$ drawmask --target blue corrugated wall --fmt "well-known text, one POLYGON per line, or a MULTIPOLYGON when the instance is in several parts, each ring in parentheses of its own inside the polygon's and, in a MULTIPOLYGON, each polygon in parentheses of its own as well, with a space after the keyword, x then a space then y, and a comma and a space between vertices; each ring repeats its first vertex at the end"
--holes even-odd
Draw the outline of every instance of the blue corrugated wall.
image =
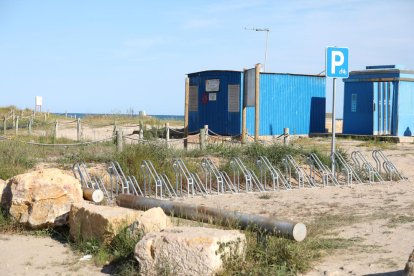
POLYGON ((241 132, 241 108, 239 108, 239 112, 228 112, 228 85, 240 85, 239 99, 241 99, 242 84, 241 86, 242 73, 234 71, 206 71, 202 72, 189 74, 190 86, 197 85, 198 87, 198 112, 189 112, 189 132, 195 132, 207 125, 211 131, 221 135, 239 135, 241 132), (217 97, 216 101, 206 101, 208 94, 206 91, 205 84, 208 79, 220 79, 220 87, 218 92, 216 92, 217 97))
POLYGON ((399 85, 398 98, 399 96, 398 106, 399 110, 398 111, 398 136, 414 136, 414 82, 400 81, 399 85))
MULTIPOLYGON (((291 134, 323 133, 325 129, 325 95, 326 81, 325 77, 301 75, 284 74, 262 73, 260 77, 260 135, 278 135, 282 134, 284 128, 289 128, 291 134)), ((249 136, 254 134, 254 108, 250 106, 247 110, 247 128, 249 136)))

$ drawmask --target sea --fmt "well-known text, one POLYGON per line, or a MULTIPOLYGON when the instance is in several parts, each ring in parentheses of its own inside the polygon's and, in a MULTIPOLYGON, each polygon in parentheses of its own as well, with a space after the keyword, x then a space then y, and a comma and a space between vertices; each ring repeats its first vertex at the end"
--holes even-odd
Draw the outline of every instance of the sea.
MULTIPOLYGON (((90 113, 53 113, 53 114, 62 116, 66 116, 70 118, 81 118, 81 119, 88 116, 109 116, 113 115, 122 116, 131 116, 130 114, 108 114, 90 113)), ((147 114, 147 116, 148 116, 162 120, 166 120, 177 121, 184 120, 184 115, 155 115, 147 114)), ((140 115, 136 114, 131 115, 134 117, 140 117, 138 116, 140 115)))

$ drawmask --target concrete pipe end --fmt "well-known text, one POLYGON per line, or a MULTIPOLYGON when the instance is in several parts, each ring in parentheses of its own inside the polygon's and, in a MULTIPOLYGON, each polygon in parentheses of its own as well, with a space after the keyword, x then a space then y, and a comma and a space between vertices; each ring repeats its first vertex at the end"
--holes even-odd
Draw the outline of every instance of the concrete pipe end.
POLYGON ((294 240, 300 242, 304 240, 306 238, 307 234, 307 229, 305 224, 301 223, 296 223, 293 229, 293 236, 294 240))
POLYGON ((100 190, 95 190, 92 194, 92 201, 96 203, 99 203, 103 201, 104 197, 104 195, 102 191, 100 190))

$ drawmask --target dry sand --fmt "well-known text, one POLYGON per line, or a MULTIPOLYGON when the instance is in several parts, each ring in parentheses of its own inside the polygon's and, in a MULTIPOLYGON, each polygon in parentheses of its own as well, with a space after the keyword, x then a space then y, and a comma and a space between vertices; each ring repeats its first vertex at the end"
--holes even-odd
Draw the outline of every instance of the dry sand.
POLYGON ((81 256, 76 255, 67 244, 63 244, 48 237, 41 237, 20 235, 0 234, 0 275, 4 276, 15 275, 51 275, 64 275, 73 276, 77 275, 81 276, 94 275, 108 275, 100 271, 103 269, 97 267, 89 261, 80 261, 81 256))

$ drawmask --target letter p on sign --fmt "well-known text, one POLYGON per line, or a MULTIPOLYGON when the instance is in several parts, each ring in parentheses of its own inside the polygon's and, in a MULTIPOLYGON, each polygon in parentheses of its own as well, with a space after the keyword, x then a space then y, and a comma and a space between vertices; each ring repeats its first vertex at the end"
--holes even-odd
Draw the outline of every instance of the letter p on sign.
POLYGON ((338 78, 346 78, 349 76, 348 71, 348 55, 349 49, 347 48, 331 47, 327 47, 326 50, 326 69, 325 67, 326 75, 327 77, 338 78))

